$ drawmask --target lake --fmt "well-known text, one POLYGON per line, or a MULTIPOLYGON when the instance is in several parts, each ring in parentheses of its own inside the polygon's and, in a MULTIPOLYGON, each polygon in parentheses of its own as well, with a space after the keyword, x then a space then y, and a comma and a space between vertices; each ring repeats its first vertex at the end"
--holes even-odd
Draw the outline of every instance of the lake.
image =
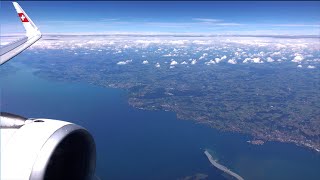
POLYGON ((186 120, 178 120, 174 113, 170 112, 141 110, 130 107, 127 102, 127 94, 125 90, 105 88, 88 84, 52 81, 33 75, 34 69, 13 61, 9 64, 19 70, 10 72, 0 78, 1 96, 1 111, 9 112, 31 118, 48 118, 69 121, 80 125, 88 129, 94 137, 97 147, 97 163, 96 174, 101 179, 140 179, 180 179, 200 173, 208 175, 208 179, 223 179, 227 177, 223 173, 211 165, 204 153, 204 149, 208 148, 215 153, 215 157, 222 164, 246 179, 320 179, 320 154, 310 150, 290 144, 274 142, 268 142, 261 146, 253 145, 245 141, 252 140, 250 136, 234 133, 221 132, 201 124, 186 120))

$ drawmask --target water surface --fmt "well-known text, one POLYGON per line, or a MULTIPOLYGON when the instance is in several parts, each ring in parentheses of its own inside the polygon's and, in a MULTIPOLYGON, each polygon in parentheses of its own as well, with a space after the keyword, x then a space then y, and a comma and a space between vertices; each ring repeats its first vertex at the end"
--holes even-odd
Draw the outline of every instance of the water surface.
POLYGON ((211 149, 222 164, 246 179, 320 179, 320 154, 291 144, 269 142, 262 146, 257 146, 246 143, 251 137, 238 134, 220 132, 201 124, 197 124, 193 121, 177 120, 174 113, 169 112, 137 110, 127 105, 127 95, 125 90, 103 88, 83 83, 74 83, 51 81, 33 76, 34 70, 17 63, 9 63, 19 70, 10 72, 5 76, 0 77, 1 97, 1 111, 11 112, 28 117, 42 117, 70 121, 87 128, 94 136, 97 146, 97 175, 102 179, 177 179, 194 175, 198 173, 207 174, 209 179, 224 179, 222 172, 212 166, 203 152, 206 148, 211 149))

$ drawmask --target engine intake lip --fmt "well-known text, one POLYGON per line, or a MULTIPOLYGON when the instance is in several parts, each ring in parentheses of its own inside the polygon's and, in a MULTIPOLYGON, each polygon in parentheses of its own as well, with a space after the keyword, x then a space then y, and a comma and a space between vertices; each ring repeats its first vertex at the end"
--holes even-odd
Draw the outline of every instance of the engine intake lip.
POLYGON ((30 175, 30 180, 43 180, 60 179, 58 180, 71 179, 88 180, 92 178, 94 174, 96 161, 96 151, 94 139, 92 137, 85 129, 80 126, 73 124, 68 124, 55 131, 45 143, 42 148, 32 168, 32 171, 30 175))

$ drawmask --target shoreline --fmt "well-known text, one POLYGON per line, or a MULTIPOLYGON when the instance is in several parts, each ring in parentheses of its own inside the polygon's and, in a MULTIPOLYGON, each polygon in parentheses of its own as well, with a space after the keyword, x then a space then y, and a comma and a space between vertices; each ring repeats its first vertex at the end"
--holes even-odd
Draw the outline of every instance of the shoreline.
POLYGON ((211 164, 220 170, 234 177, 239 180, 244 180, 241 176, 235 173, 226 167, 220 164, 215 160, 213 158, 209 152, 207 151, 209 150, 205 150, 204 152, 211 164))

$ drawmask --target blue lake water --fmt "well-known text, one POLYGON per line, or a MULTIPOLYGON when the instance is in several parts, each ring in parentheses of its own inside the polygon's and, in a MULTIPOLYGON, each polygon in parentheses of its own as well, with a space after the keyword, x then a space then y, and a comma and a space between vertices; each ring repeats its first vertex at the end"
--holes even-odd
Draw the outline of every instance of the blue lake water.
POLYGON ((239 134, 220 132, 201 124, 197 124, 193 121, 178 120, 173 112, 149 111, 140 110, 130 107, 127 103, 127 95, 125 90, 103 88, 83 83, 74 83, 51 81, 34 76, 31 69, 15 63, 10 63, 20 69, 0 78, 1 96, 1 110, 29 117, 59 119, 73 122, 87 128, 94 136, 97 147, 97 165, 96 174, 102 179, 110 179, 114 180, 121 179, 177 179, 201 173, 209 175, 208 179, 220 179, 224 177, 221 172, 213 167, 204 154, 204 148, 208 148, 213 151, 218 161, 246 179, 320 179, 320 154, 313 151, 290 144, 269 142, 262 146, 257 146, 246 143, 251 137, 239 134))

